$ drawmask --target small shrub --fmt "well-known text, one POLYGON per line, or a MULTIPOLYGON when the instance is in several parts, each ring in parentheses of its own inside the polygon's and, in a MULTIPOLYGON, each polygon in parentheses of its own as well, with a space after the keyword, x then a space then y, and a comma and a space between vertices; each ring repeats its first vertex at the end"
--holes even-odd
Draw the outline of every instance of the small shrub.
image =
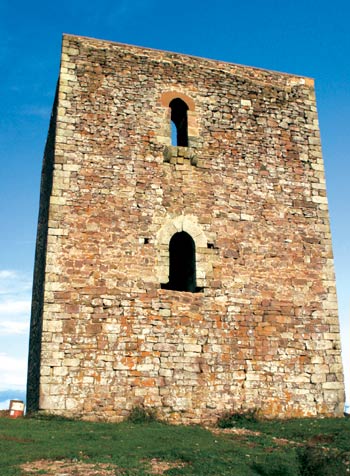
POLYGON ((154 409, 149 408, 149 409, 140 406, 138 407, 134 407, 131 411, 128 417, 128 421, 132 423, 136 423, 138 424, 143 423, 147 423, 157 421, 156 412, 154 409))
POLYGON ((285 462, 281 462, 277 457, 277 461, 271 460, 264 463, 253 463, 252 467, 256 473, 260 476, 299 476, 298 468, 292 465, 285 462))
POLYGON ((47 412, 42 412, 38 411, 40 412, 35 412, 27 413, 25 416, 26 419, 38 420, 47 421, 58 421, 66 422, 77 421, 78 419, 79 418, 70 417, 62 416, 64 415, 55 414, 47 412))
POLYGON ((298 456, 300 468, 300 476, 344 476, 349 474, 347 471, 347 467, 343 458, 339 451, 327 450, 310 446, 306 446, 298 451, 298 456))
POLYGON ((250 410, 244 412, 240 412, 226 413, 218 420, 217 424, 219 428, 231 428, 237 426, 243 426, 248 423, 256 423, 259 421, 258 414, 258 409, 250 410))

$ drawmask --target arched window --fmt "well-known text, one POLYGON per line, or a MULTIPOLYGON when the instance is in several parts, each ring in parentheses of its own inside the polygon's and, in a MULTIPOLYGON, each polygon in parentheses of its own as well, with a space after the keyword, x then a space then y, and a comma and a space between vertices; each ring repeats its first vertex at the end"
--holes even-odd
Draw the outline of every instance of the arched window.
POLYGON ((179 146, 188 147, 188 127, 187 112, 189 108, 183 100, 179 98, 175 98, 170 102, 169 106, 171 109, 172 135, 172 145, 179 146))
POLYGON ((169 245, 169 282, 161 287, 168 289, 179 291, 196 292, 196 272, 195 249, 195 243, 191 236, 187 233, 182 231, 174 234, 171 239, 169 245))

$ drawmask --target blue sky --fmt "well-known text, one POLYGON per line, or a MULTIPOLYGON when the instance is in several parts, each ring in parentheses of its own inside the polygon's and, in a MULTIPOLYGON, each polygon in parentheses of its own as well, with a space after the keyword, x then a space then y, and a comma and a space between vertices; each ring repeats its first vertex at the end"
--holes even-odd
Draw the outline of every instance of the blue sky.
POLYGON ((62 32, 69 33, 184 53, 308 76, 315 78, 332 229, 345 370, 350 401, 350 347, 349 343, 350 273, 349 209, 350 205, 350 125, 350 38, 349 29, 350 5, 348 1, 300 0, 252 0, 245 2, 230 0, 213 1, 203 0, 168 2, 157 0, 100 0, 96 2, 65 0, 58 2, 36 1, 28 2, 3 0, 0 4, 0 214, 1 218, 0 247, 0 389, 25 385, 30 298, 42 158, 58 73, 62 32))

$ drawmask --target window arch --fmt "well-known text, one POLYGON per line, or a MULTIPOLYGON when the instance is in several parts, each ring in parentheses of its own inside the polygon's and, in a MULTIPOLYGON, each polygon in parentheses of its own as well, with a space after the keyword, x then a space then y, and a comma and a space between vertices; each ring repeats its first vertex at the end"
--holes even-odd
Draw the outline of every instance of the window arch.
POLYGON ((183 100, 179 98, 175 98, 170 102, 169 106, 171 109, 172 136, 172 145, 179 146, 188 147, 188 125, 187 112, 189 108, 187 104, 183 100))
POLYGON ((196 260, 195 243, 191 236, 183 230, 182 232, 178 232, 173 235, 169 243, 169 282, 165 285, 161 286, 167 289, 178 291, 196 292, 196 260))
POLYGON ((213 264, 217 257, 217 249, 208 250, 208 240, 200 224, 198 224, 198 218, 193 215, 179 215, 175 217, 165 217, 162 225, 157 232, 155 239, 155 245, 157 254, 156 271, 156 278, 162 289, 171 289, 169 286, 170 254, 169 245, 172 237, 178 232, 185 232, 194 240, 195 268, 195 292, 199 293, 203 292, 205 288, 208 288, 210 280, 214 278, 213 271, 213 264))

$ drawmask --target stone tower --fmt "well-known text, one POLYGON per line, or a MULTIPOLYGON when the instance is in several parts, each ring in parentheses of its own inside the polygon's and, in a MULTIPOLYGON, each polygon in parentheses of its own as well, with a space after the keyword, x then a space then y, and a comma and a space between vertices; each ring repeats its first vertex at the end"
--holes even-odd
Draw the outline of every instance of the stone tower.
POLYGON ((336 294, 326 192, 313 81, 308 78, 105 41, 67 35, 63 39, 60 74, 44 159, 35 267, 28 380, 28 408, 93 419, 121 420, 136 406, 156 408, 160 418, 187 423, 212 422, 225 412, 256 410, 268 417, 287 417, 343 414, 344 393, 336 294))

